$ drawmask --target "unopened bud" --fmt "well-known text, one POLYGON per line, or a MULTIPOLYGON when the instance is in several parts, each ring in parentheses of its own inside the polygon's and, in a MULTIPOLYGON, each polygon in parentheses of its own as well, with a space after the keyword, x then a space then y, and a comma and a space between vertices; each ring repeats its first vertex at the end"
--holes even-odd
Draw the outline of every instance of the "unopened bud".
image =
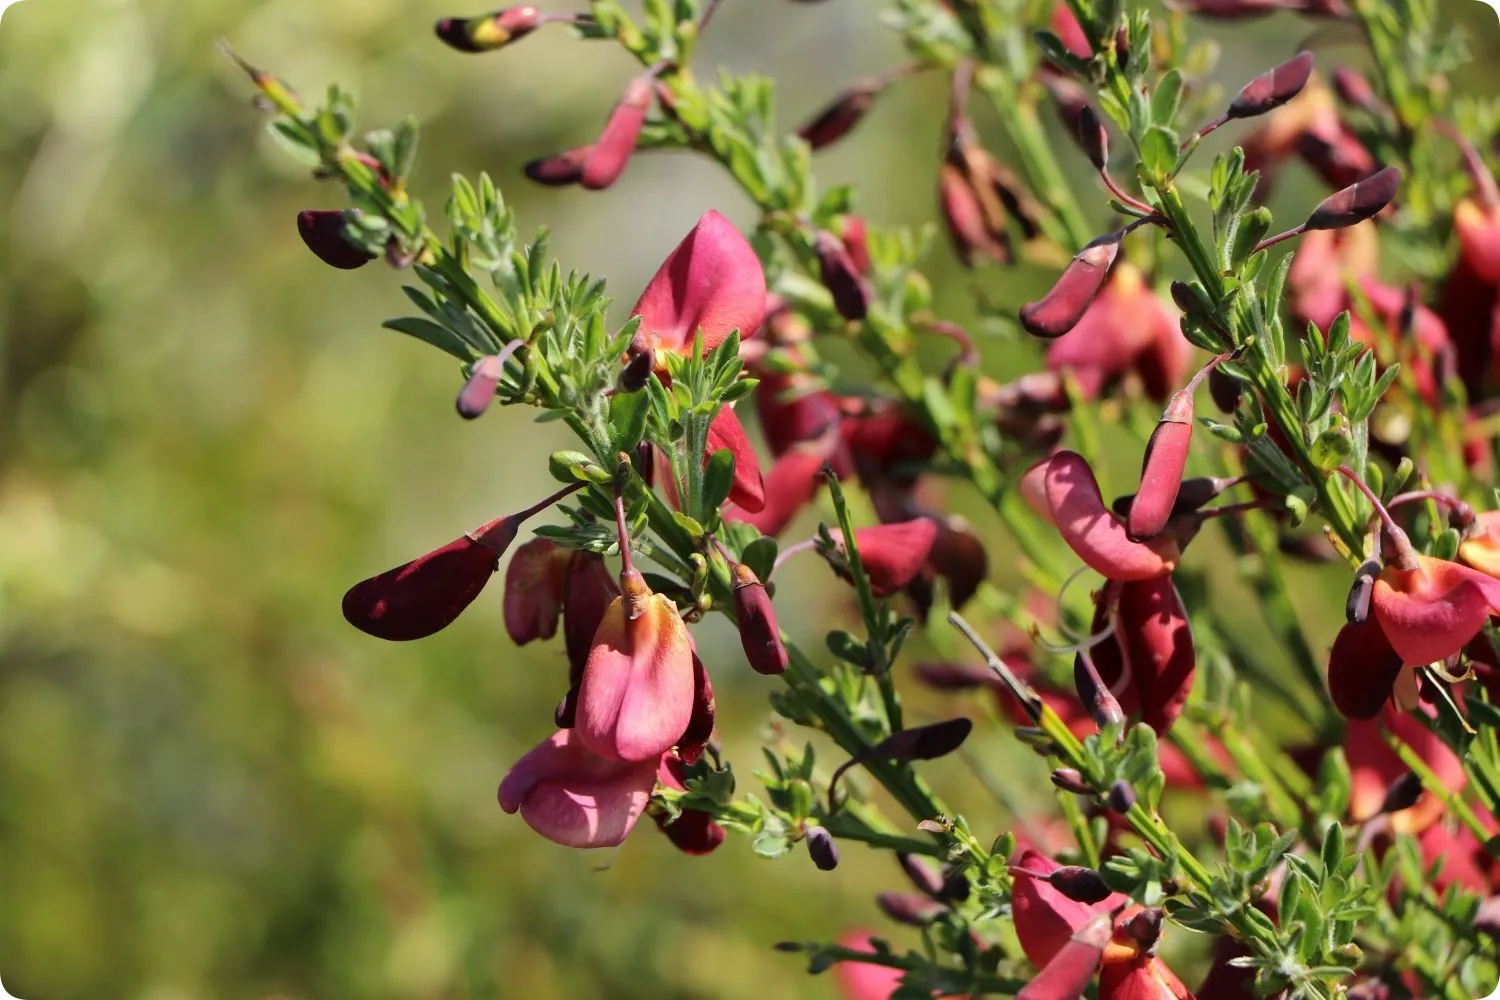
POLYGON ((1128 920, 1122 928, 1128 936, 1138 943, 1144 952, 1153 953, 1160 938, 1164 915, 1160 908, 1148 908, 1140 911, 1128 920))
POLYGON ((600 136, 582 163, 578 179, 582 186, 591 190, 600 190, 610 187, 623 173, 636 147, 654 91, 654 79, 648 74, 637 78, 628 85, 620 101, 612 111, 600 136))
POLYGON ((1314 55, 1310 52, 1304 51, 1286 62, 1257 77, 1240 90, 1226 111, 1226 117, 1233 119, 1252 117, 1264 114, 1288 102, 1300 92, 1307 82, 1314 67, 1314 55))
POLYGON ((1056 787, 1073 794, 1082 796, 1093 795, 1093 790, 1084 782, 1082 774, 1073 768, 1059 768, 1050 773, 1050 780, 1056 787))
POLYGON ((914 761, 940 758, 957 750, 967 738, 972 729, 972 722, 968 718, 960 717, 940 722, 902 730, 883 740, 867 751, 866 757, 914 761))
POLYGON ((743 650, 749 663, 756 672, 766 675, 779 675, 786 671, 789 661, 787 650, 781 640, 775 610, 765 587, 749 567, 740 563, 735 565, 732 589, 736 620, 743 650))
POLYGON ((1402 811, 1415 805, 1422 795, 1424 790, 1419 777, 1409 769, 1393 781, 1386 791, 1379 810, 1379 814, 1388 814, 1402 811))
POLYGON ((1092 107, 1086 105, 1078 112, 1077 127, 1078 142, 1092 165, 1098 170, 1104 170, 1108 160, 1109 141, 1107 131, 1092 107))
POLYGON ((1242 394, 1242 384, 1240 380, 1226 373, 1220 368, 1215 368, 1209 375, 1207 380, 1210 396, 1221 413, 1233 413, 1238 407, 1242 394))
POLYGON ((819 263, 821 281, 833 297, 835 308, 845 319, 853 321, 862 320, 867 315, 872 293, 868 284, 861 276, 841 241, 831 233, 819 230, 814 247, 819 263))
POLYGON ((1122 234, 1117 232, 1095 240, 1074 256, 1054 285, 1042 299, 1024 306, 1020 311, 1021 324, 1033 335, 1049 339, 1059 337, 1071 330, 1083 316, 1103 286, 1118 255, 1122 234))
POLYGON ((1399 168, 1388 167, 1328 197, 1315 208, 1305 224, 1307 230, 1332 230, 1346 228, 1373 217, 1381 211, 1394 199, 1402 180, 1399 168))
POLYGON ((944 876, 933 864, 916 855, 902 853, 897 855, 897 859, 903 871, 915 887, 930 897, 937 898, 944 890, 944 876))
POLYGON ((1136 802, 1136 795, 1130 784, 1122 780, 1112 784, 1106 795, 1106 802, 1110 809, 1119 814, 1127 813, 1136 802))
POLYGON ((299 213, 297 221, 299 235, 307 247, 322 261, 332 267, 346 270, 359 268, 373 260, 373 256, 349 242, 345 236, 346 216, 342 210, 305 210, 299 213))
POLYGON ((1366 78, 1354 70, 1342 66, 1335 69, 1332 74, 1332 83, 1335 91, 1341 101, 1350 106, 1375 114, 1382 114, 1386 109, 1366 78))
POLYGON ((933 662, 917 664, 914 670, 918 680, 928 687, 940 691, 962 691, 995 686, 998 681, 997 676, 989 668, 966 664, 933 662))
POLYGON ((826 829, 820 826, 814 826, 807 829, 806 840, 808 854, 818 869, 825 871, 830 871, 836 868, 839 862, 839 857, 834 838, 826 829))
POLYGON ((920 927, 929 925, 941 917, 947 907, 924 896, 908 893, 884 892, 877 895, 876 903, 881 912, 890 919, 901 924, 920 927))
POLYGON ((628 394, 644 389, 655 367, 655 354, 651 347, 647 346, 641 350, 633 352, 618 377, 616 385, 619 392, 628 394))
POLYGON ((594 146, 590 145, 566 151, 556 155, 533 160, 524 166, 524 172, 528 178, 543 185, 557 187, 574 185, 580 181, 584 162, 588 160, 594 150, 594 146))
POLYGON ((479 53, 499 48, 532 32, 544 22, 544 15, 537 7, 530 5, 519 5, 500 10, 492 14, 467 19, 450 17, 437 20, 434 31, 438 38, 455 50, 468 53, 479 53))
POLYGON ((886 85, 882 78, 869 78, 855 83, 812 119, 797 130, 797 134, 815 151, 822 149, 838 141, 851 132, 862 120, 886 85))
POLYGON ((492 355, 481 358, 472 365, 471 373, 456 399, 456 410, 461 417, 469 420, 476 419, 487 409, 495 396, 499 381, 504 373, 504 357, 492 355))
POLYGON ((1359 624, 1365 621, 1370 611, 1374 582, 1383 569, 1382 565, 1377 559, 1368 559, 1358 567, 1346 600, 1346 621, 1350 624, 1359 624))
POLYGON ((1193 435, 1193 403, 1191 393, 1179 390, 1173 396, 1166 411, 1149 438, 1143 458, 1140 485, 1127 517, 1127 535, 1132 541, 1143 542, 1155 537, 1164 529, 1174 509, 1184 473, 1193 435))
POLYGON ((1074 676, 1076 688, 1080 698, 1095 723, 1101 730, 1112 725, 1118 725, 1124 722, 1125 716, 1117 699, 1103 682, 1087 651, 1081 649, 1075 656, 1074 676))
POLYGON ((1044 879, 1068 899, 1087 904, 1098 903, 1109 897, 1111 892, 1098 871, 1092 868, 1070 865, 1062 865, 1044 879))

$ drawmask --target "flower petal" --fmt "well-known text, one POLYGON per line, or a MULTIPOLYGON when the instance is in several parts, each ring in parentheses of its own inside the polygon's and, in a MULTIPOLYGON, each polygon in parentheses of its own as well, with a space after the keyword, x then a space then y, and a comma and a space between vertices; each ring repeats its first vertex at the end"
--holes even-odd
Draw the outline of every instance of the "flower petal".
MULTIPOLYGON (((852 960, 838 962, 834 971, 842 996, 847 1000, 888 1000, 898 987, 904 974, 902 970, 872 963, 852 960)), ((841 946, 852 951, 874 954, 873 935, 861 933, 844 934, 838 942, 841 946)))
POLYGON ((1420 570, 1404 571, 1389 566, 1375 583, 1372 603, 1375 615, 1391 645, 1407 665, 1419 666, 1446 658, 1462 649, 1482 628, 1500 600, 1500 580, 1450 561, 1418 556, 1420 570))
MULTIPOLYGON (((1350 816, 1357 822, 1365 822, 1377 814, 1392 783, 1408 773, 1408 768, 1385 740, 1382 732, 1388 729, 1414 750, 1449 790, 1457 792, 1465 788, 1466 776, 1462 762, 1442 740, 1413 714, 1387 704, 1381 720, 1353 720, 1347 726, 1343 747, 1352 778, 1350 816)), ((1438 797, 1425 793, 1413 806, 1390 815, 1392 827, 1398 833, 1417 834, 1438 820, 1444 812, 1444 804, 1438 797)))
POLYGON ((642 329, 661 348, 680 352, 690 350, 696 331, 702 327, 704 349, 713 349, 736 329, 743 340, 758 331, 765 314, 766 289, 764 272, 757 256, 744 236, 721 214, 710 210, 671 253, 646 288, 631 314, 642 317, 642 329))
POLYGON ((1074 452, 1062 451, 1047 461, 1045 477, 1046 498, 1052 519, 1069 547, 1091 568, 1112 580, 1143 580, 1167 575, 1174 569, 1180 554, 1175 542, 1162 537, 1146 544, 1133 542, 1128 538, 1124 524, 1104 505, 1096 479, 1086 460, 1074 452))
POLYGON ((1169 575, 1150 580, 1107 584, 1093 623, 1096 634, 1109 625, 1109 607, 1112 602, 1116 617, 1115 630, 1111 637, 1094 648, 1092 657, 1104 682, 1114 690, 1128 671, 1129 684, 1117 693, 1124 711, 1138 715, 1161 736, 1182 712, 1195 678, 1196 658, 1189 621, 1180 597, 1169 575))
POLYGON ((825 451, 818 445, 800 445, 786 452, 773 466, 764 483, 764 503, 758 511, 753 513, 737 508, 724 513, 728 519, 750 524, 764 535, 776 536, 782 532, 805 504, 812 500, 820 483, 818 477, 825 462, 825 451))
POLYGON ((622 843, 644 810, 657 780, 657 760, 629 763, 605 760, 588 751, 572 730, 560 730, 523 756, 509 771, 499 786, 498 798, 502 811, 520 814, 529 826, 546 838, 564 846, 583 848, 611 847, 622 843))
POLYGON ((1396 678, 1402 667, 1401 658, 1392 647, 1377 619, 1372 615, 1359 624, 1345 624, 1336 638, 1329 658, 1328 681, 1331 698, 1339 712, 1349 719, 1370 719, 1376 716, 1389 698, 1396 678))
POLYGON ((1048 876, 1060 867, 1056 861, 1032 848, 1023 848, 1013 857, 1011 864, 1014 875, 1012 904, 1015 929, 1026 958, 1039 969, 1045 967, 1069 941, 1073 934, 1099 914, 1104 914, 1126 902, 1125 897, 1115 894, 1096 904, 1085 904, 1068 898, 1041 878, 1028 875, 1048 876))
POLYGON ((520 646, 537 639, 548 639, 555 635, 562 609, 563 593, 572 553, 550 540, 538 537, 527 542, 517 548, 507 569, 504 594, 504 617, 507 631, 513 642, 520 646))
POLYGON ((1090 984, 1111 939, 1111 921, 1109 915, 1100 913, 1094 916, 1065 942, 1040 970, 1037 975, 1016 994, 1016 1000, 1080 1000, 1090 984))
POLYGON ((580 686, 576 726, 584 745, 602 757, 631 761, 655 759, 678 742, 692 718, 695 692, 693 654, 687 631, 671 599, 648 591, 641 597, 636 618, 626 617, 633 596, 628 594, 611 604, 595 636, 580 686))
POLYGON ((905 587, 926 564, 937 538, 938 527, 932 519, 924 517, 905 522, 855 529, 855 542, 875 596, 882 598, 890 596, 905 587))
POLYGON ((722 407, 708 428, 705 462, 715 452, 728 449, 735 458, 733 482, 729 494, 729 500, 750 513, 760 512, 765 507, 765 488, 758 459, 740 421, 732 408, 722 407))
MULTIPOLYGON (((1100 973, 1099 986, 1099 1000, 1193 1000, 1193 995, 1160 958, 1144 956, 1140 959, 1130 962, 1106 965, 1100 973)), ((1218 1000, 1218 998, 1206 996, 1206 1000, 1218 1000)))

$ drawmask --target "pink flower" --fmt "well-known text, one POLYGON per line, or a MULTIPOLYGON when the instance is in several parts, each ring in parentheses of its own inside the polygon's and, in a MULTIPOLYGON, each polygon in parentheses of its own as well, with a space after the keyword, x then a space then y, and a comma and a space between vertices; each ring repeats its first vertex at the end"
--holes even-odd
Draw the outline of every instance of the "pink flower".
POLYGON ((1062 451, 1039 463, 1023 477, 1023 492, 1034 498, 1040 469, 1040 484, 1044 491, 1047 514, 1071 549, 1092 569, 1111 580, 1125 581, 1154 579, 1171 573, 1180 557, 1180 548, 1169 532, 1145 542, 1132 541, 1121 518, 1104 504, 1097 481, 1086 460, 1074 452, 1062 451))
POLYGON ((1164 400, 1181 382, 1189 365, 1192 349, 1179 330, 1179 314, 1149 288, 1140 272, 1126 262, 1117 265, 1107 284, 1073 328, 1047 346, 1047 366, 1054 371, 1072 371, 1084 398, 1093 398, 1130 373, 1139 375, 1150 398, 1164 400))
MULTIPOLYGON (((835 966, 834 973, 841 993, 845 1000, 888 1000, 899 986, 903 974, 902 970, 868 962, 844 961, 835 966)), ((874 954, 873 935, 862 932, 850 932, 842 936, 837 943, 850 950, 874 954)))
POLYGON ((524 755, 509 771, 498 788, 499 805, 507 813, 520 813, 524 821, 541 835, 560 845, 579 848, 615 847, 625 839, 645 809, 657 780, 659 758, 630 762, 601 758, 587 749, 576 731, 560 730, 524 755))
POLYGON ((1092 650, 1092 657, 1103 681, 1114 692, 1126 714, 1136 715, 1162 736, 1183 710, 1195 679, 1196 657, 1186 611, 1170 576, 1138 581, 1108 582, 1101 594, 1093 625, 1095 635, 1113 623, 1114 632, 1092 650))
POLYGON ((564 589, 573 552, 548 539, 537 537, 519 546, 513 555, 506 574, 504 596, 504 615, 507 632, 516 645, 521 646, 538 639, 548 639, 555 635, 563 607, 564 589))

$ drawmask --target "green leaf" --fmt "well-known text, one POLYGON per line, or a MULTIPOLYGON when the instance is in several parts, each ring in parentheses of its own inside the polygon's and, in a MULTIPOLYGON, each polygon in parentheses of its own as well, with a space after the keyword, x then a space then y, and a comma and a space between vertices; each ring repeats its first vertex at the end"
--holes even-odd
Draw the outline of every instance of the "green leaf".
POLYGON ((1160 186, 1170 179, 1178 156, 1179 142, 1176 132, 1158 125, 1152 125, 1147 129, 1140 142, 1140 166, 1146 180, 1152 186, 1160 186))
POLYGON ((733 453, 728 449, 720 449, 711 455, 706 465, 703 488, 704 492, 704 504, 703 513, 707 514, 718 510, 727 500, 734 480, 735 462, 733 453))
POLYGON ((477 355, 458 334, 429 320, 416 317, 400 317, 384 321, 382 325, 386 328, 409 335, 429 344, 462 361, 468 362, 476 359, 477 355))
POLYGON ((610 400, 610 422, 612 434, 612 446, 616 452, 633 452, 645 435, 651 410, 651 400, 647 391, 628 393, 616 393, 610 400))
POLYGON ((763 536, 744 546, 740 553, 740 561, 750 568, 760 580, 767 581, 771 579, 776 557, 778 553, 778 544, 774 538, 763 536))
POLYGON ((1184 78, 1181 71, 1174 68, 1163 76, 1152 96, 1152 113, 1153 123, 1169 129, 1173 126, 1180 106, 1184 84, 1184 78))

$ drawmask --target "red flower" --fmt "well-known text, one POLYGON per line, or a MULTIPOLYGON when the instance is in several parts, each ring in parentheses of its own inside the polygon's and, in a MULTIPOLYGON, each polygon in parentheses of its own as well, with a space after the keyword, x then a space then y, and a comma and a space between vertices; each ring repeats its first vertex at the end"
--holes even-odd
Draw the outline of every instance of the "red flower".
POLYGON ((514 643, 519 647, 537 639, 548 639, 554 636, 563 608, 564 590, 573 553, 548 539, 537 537, 518 547, 507 569, 504 596, 504 615, 507 632, 514 643))
POLYGON ((1030 502, 1038 502, 1036 486, 1042 487, 1046 514, 1072 550, 1091 568, 1111 580, 1125 581, 1154 579, 1171 573, 1181 555, 1178 543, 1168 533, 1145 542, 1131 542, 1122 519, 1104 504, 1096 479, 1086 460, 1074 452, 1062 451, 1039 463, 1023 477, 1022 489, 1030 502))
POLYGON ((1170 576, 1140 581, 1108 582, 1102 592, 1092 626, 1096 635, 1113 623, 1112 635, 1092 649, 1091 654, 1102 680, 1117 697, 1124 712, 1138 716, 1161 736, 1183 711, 1195 677, 1196 657, 1186 611, 1170 576))
MULTIPOLYGON (((1355 720, 1348 724, 1343 745, 1352 780, 1349 810, 1351 819, 1364 823, 1378 814, 1392 783, 1408 774, 1408 769, 1382 735, 1388 729, 1414 750, 1451 791, 1463 790, 1466 780, 1462 762, 1433 731, 1425 726, 1412 714, 1387 706, 1380 720, 1355 720)), ((1445 808, 1439 798, 1425 793, 1411 807, 1389 814, 1391 830, 1397 833, 1418 834, 1438 822, 1445 808)))
POLYGON ((1139 271, 1127 263, 1117 265, 1108 283, 1071 330, 1048 345, 1046 355, 1047 366, 1054 371, 1071 371, 1085 399, 1092 399, 1129 374, 1137 374, 1150 398, 1164 401, 1182 381, 1189 365, 1192 349, 1180 332, 1179 314, 1148 287, 1139 271))
POLYGON ((875 597, 884 598, 897 593, 913 580, 928 561, 939 533, 937 524, 929 518, 920 518, 912 521, 855 529, 855 542, 875 597))
POLYGON ((646 807, 657 780, 659 758, 630 762, 601 758, 587 749, 576 731, 560 730, 523 756, 509 771, 497 790, 500 807, 507 813, 519 812, 525 822, 544 837, 564 846, 583 848, 611 847, 622 843, 646 807))
MULTIPOLYGON (((715 821, 710 813, 695 809, 682 809, 676 819, 668 823, 663 814, 656 817, 658 827, 679 850, 690 855, 705 855, 716 849, 726 838, 726 830, 715 821)), ((675 757, 666 754, 661 760, 657 774, 658 780, 662 786, 684 792, 683 776, 685 772, 683 762, 675 757)))

